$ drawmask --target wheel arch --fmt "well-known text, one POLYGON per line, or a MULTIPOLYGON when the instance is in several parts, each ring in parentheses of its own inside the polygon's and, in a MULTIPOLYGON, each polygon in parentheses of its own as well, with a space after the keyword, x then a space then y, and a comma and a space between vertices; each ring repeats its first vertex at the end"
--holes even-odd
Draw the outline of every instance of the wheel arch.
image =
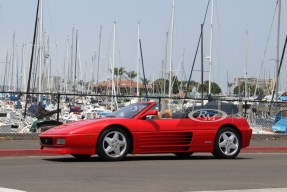
POLYGON ((225 159, 229 159, 234 158, 239 154, 242 147, 242 135, 240 131, 236 125, 230 124, 225 124, 221 126, 220 127, 217 131, 216 135, 215 136, 213 151, 212 153, 215 158, 225 159), (219 143, 221 135, 222 134, 226 131, 230 131, 238 137, 237 139, 238 141, 238 147, 234 146, 234 151, 231 151, 229 147, 230 146, 230 142, 232 143, 231 145, 234 144, 233 141, 227 140, 229 139, 224 139, 224 141, 229 141, 224 144, 223 143, 224 152, 221 148, 219 143), (229 150, 226 150, 227 149, 229 150))
MULTIPOLYGON (((131 132, 127 127, 120 124, 111 124, 113 125, 109 125, 102 130, 99 135, 99 138, 103 133, 104 131, 110 128, 118 128, 124 131, 128 134, 129 137, 131 142, 130 146, 129 153, 132 153, 133 151, 133 146, 134 140, 131 132)), ((99 140, 97 140, 96 147, 97 150, 99 140)))
POLYGON ((236 126, 233 124, 223 124, 225 125, 221 125, 219 129, 218 128, 216 135, 215 136, 216 138, 217 133, 221 130, 225 128, 231 128, 235 130, 238 134, 240 137, 240 139, 239 137, 241 144, 242 142, 242 136, 240 131, 237 126, 236 126))
POLYGON ((219 129, 217 131, 214 138, 214 141, 219 131, 225 128, 230 128, 236 131, 237 134, 238 132, 239 138, 238 138, 240 141, 240 150, 242 147, 242 135, 240 131, 237 126, 236 126, 232 124, 228 123, 228 124, 221 125, 219 129))

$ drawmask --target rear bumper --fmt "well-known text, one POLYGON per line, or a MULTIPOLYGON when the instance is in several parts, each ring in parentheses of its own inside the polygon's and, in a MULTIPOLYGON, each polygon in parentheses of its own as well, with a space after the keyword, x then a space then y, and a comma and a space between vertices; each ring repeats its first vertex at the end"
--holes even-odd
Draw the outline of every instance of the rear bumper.
POLYGON ((250 144, 251 139, 252 135, 252 129, 245 129, 247 130, 243 130, 241 131, 242 137, 242 144, 241 148, 245 148, 249 146, 250 144))

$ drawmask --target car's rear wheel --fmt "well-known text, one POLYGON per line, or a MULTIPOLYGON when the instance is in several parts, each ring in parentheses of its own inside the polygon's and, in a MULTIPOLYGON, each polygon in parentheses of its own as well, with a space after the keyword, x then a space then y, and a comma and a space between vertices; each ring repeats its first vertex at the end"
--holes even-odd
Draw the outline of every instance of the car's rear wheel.
POLYGON ((174 153, 177 157, 182 158, 188 158, 194 153, 190 152, 184 152, 182 153, 174 153))
POLYGON ((90 155, 76 154, 71 154, 72 156, 78 159, 83 160, 88 159, 92 156, 90 155))
POLYGON ((214 154, 213 152, 214 157, 219 158, 229 159, 234 158, 239 154, 241 147, 241 138, 238 132, 234 129, 229 127, 225 127, 218 132, 215 139, 214 148, 214 154))
POLYGON ((114 128, 109 128, 104 131, 100 136, 97 147, 97 153, 101 159, 110 161, 114 161, 123 160, 129 152, 131 143, 128 134, 123 130, 119 128, 113 127, 114 128))

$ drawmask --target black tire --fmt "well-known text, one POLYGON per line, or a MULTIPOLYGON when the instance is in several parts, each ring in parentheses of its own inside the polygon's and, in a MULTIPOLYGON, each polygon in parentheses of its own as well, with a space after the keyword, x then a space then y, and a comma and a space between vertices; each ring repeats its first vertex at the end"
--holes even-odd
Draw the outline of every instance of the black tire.
POLYGON ((71 154, 72 156, 80 160, 86 160, 90 158, 91 156, 91 155, 77 154, 71 154))
POLYGON ((182 158, 188 158, 194 153, 192 152, 184 152, 182 153, 174 153, 177 157, 182 158))
POLYGON ((232 159, 236 157, 239 153, 241 148, 241 138, 238 132, 234 129, 229 127, 226 127, 222 129, 216 134, 216 136, 214 144, 214 154, 213 152, 214 157, 221 159, 232 159))
POLYGON ((119 128, 115 127, 111 127, 103 131, 98 140, 97 149, 97 153, 99 157, 103 160, 108 161, 116 161, 123 160, 126 156, 130 150, 131 144, 131 140, 128 134, 123 130, 119 128))

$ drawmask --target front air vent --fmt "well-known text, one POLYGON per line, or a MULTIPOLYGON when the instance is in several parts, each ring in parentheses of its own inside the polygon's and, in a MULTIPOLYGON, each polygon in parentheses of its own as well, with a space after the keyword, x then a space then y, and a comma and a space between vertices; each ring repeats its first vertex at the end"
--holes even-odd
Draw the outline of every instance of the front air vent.
POLYGON ((53 138, 47 137, 42 137, 44 138, 40 138, 41 144, 46 145, 53 145, 53 138))

